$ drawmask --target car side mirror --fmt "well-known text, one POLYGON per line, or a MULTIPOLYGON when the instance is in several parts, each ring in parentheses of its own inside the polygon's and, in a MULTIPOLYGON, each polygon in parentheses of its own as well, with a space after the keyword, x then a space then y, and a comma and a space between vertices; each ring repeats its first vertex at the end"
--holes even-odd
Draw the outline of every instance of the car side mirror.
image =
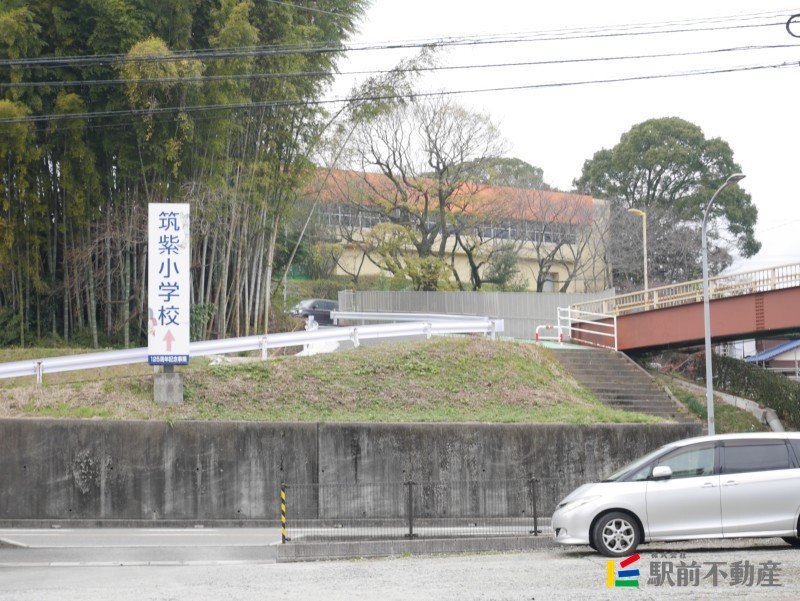
POLYGON ((653 468, 651 479, 656 480, 664 480, 668 479, 672 477, 673 473, 670 467, 665 465, 661 465, 653 468))

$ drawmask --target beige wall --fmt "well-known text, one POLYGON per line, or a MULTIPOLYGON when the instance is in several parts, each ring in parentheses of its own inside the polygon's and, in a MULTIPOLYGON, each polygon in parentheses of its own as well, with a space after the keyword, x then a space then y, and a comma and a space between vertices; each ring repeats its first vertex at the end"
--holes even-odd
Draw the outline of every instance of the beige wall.
MULTIPOLYGON (((382 276, 391 277, 391 273, 383 272, 368 258, 364 259, 362 251, 353 243, 345 251, 340 258, 335 273, 339 275, 347 275, 358 270, 358 266, 363 262, 359 276, 382 276)), ((539 269, 535 251, 530 244, 520 250, 518 262, 519 279, 525 281, 527 289, 536 290, 536 281, 539 269)), ((586 275, 594 272, 597 268, 587 269, 587 273, 573 279, 567 291, 572 292, 598 292, 603 290, 602 282, 586 275)), ((574 259, 552 264, 548 270, 553 276, 552 289, 544 289, 548 291, 557 292, 568 277, 574 263, 574 259)), ((469 264, 465 253, 456 251, 455 267, 462 282, 469 283, 470 278, 469 264)), ((593 255, 584 259, 592 264, 600 260, 593 255)), ((453 246, 449 246, 447 255, 448 261, 453 246)), ((412 248, 408 248, 409 256, 416 251, 412 248)), ((451 280, 456 281, 453 276, 451 280)))
MULTIPOLYGON (((593 198, 593 221, 581 228, 575 245, 563 249, 558 260, 549 265, 548 272, 552 274, 552 288, 548 287, 545 291, 558 291, 573 270, 577 253, 580 268, 570 283, 567 292, 599 292, 611 286, 609 275, 612 268, 607 264, 606 249, 609 215, 608 204, 604 201, 593 198)), ((350 244, 340 258, 336 271, 336 275, 347 275, 358 270, 361 264, 359 276, 374 276, 383 275, 391 278, 391 273, 382 272, 368 257, 365 261, 363 255, 357 244, 350 244)), ((525 282, 528 290, 535 290, 539 267, 536 249, 532 243, 528 242, 520 249, 518 263, 519 279, 525 282)), ((470 283, 469 263, 463 250, 456 249, 455 267, 462 282, 470 283)), ((449 262, 455 240, 451 239, 447 244, 446 259, 449 262)), ((410 257, 417 251, 409 245, 407 252, 410 257)), ((545 245, 540 251, 543 255, 548 250, 545 245)), ((438 241, 432 246, 438 249, 438 241)))

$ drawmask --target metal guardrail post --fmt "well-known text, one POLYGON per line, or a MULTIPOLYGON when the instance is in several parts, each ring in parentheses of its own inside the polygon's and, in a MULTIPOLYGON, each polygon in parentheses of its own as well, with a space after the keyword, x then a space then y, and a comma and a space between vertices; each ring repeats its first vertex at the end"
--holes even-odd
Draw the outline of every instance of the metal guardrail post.
POLYGON ((407 489, 407 503, 408 525, 408 532, 405 536, 410 539, 415 537, 413 530, 414 520, 413 490, 414 482, 412 481, 406 481, 405 485, 407 489))
POLYGON ((281 541, 284 545, 289 539, 287 538, 286 527, 287 522, 286 515, 286 502, 287 498, 286 491, 286 485, 282 483, 281 486, 280 496, 281 500, 280 506, 281 510, 281 541))

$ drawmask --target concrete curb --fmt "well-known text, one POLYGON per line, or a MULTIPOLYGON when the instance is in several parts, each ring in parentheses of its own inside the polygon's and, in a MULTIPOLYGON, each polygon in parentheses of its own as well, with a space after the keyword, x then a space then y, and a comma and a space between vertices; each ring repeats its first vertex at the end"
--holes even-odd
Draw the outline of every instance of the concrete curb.
POLYGON ((291 542, 277 546, 277 563, 383 557, 406 555, 417 555, 517 551, 560 547, 549 534, 542 536, 432 539, 328 542, 291 542))
MULTIPOLYGON (((719 398, 726 403, 737 408, 744 410, 750 413, 762 423, 770 427, 772 431, 779 432, 785 431, 775 411, 752 400, 715 390, 713 392, 715 398, 719 398)), ((706 395, 706 388, 693 383, 678 379, 672 378, 673 383, 678 386, 706 395)))
POLYGON ((188 519, 184 520, 172 519, 145 520, 139 519, 117 519, 99 518, 97 519, 0 519, 0 528, 21 528, 44 529, 75 528, 184 528, 188 529, 197 528, 259 528, 280 529, 280 522, 276 519, 229 520, 225 519, 188 519))
POLYGON ((0 549, 14 549, 25 548, 25 545, 17 544, 2 538, 0 538, 0 549))

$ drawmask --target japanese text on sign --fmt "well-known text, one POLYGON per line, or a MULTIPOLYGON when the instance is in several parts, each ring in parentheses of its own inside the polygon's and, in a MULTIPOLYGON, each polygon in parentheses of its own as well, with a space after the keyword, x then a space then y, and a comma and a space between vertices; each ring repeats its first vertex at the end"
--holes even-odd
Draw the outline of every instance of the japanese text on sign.
POLYGON ((149 278, 148 297, 148 362, 155 365, 187 364, 189 360, 190 320, 190 218, 189 205, 182 203, 150 203, 149 210, 148 274, 149 278))

